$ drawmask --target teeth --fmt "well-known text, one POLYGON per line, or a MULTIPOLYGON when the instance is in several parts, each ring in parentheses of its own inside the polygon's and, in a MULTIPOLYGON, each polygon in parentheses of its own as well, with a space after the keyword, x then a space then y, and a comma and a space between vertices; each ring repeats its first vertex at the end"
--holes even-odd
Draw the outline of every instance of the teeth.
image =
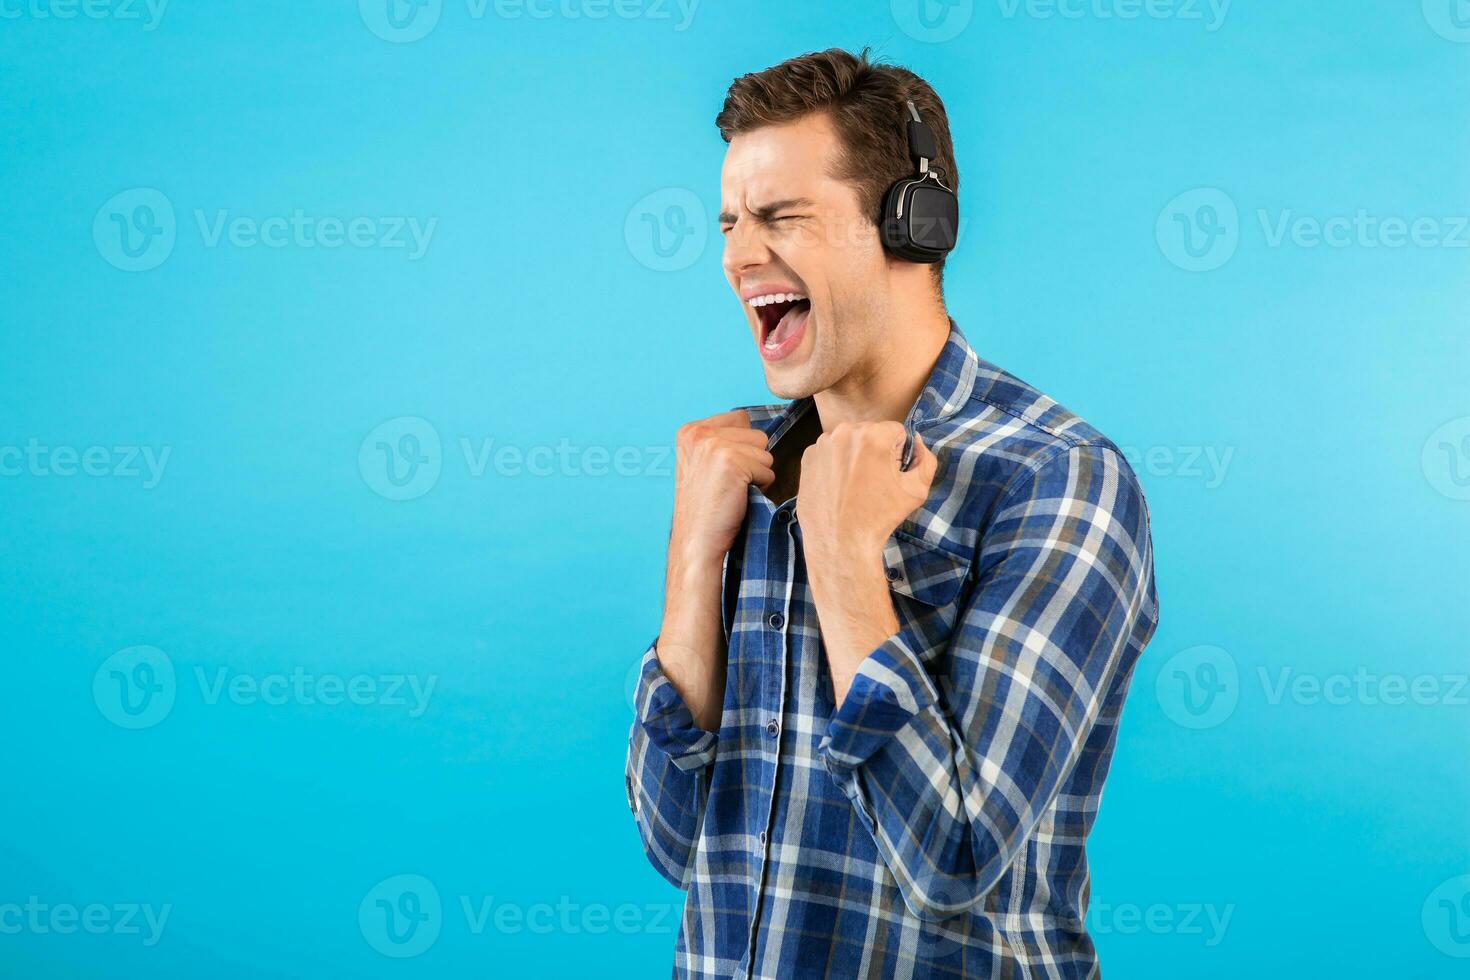
POLYGON ((757 308, 774 303, 793 302, 808 299, 804 294, 794 293, 778 293, 754 297, 748 300, 749 305, 757 308))

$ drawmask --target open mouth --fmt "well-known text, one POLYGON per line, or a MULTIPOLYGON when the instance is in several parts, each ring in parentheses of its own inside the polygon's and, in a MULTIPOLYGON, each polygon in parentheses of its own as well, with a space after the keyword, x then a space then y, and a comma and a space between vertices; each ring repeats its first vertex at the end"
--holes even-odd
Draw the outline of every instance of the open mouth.
POLYGON ((789 353, 799 342, 805 326, 811 306, 809 298, 799 293, 776 293, 752 298, 749 302, 755 312, 759 326, 759 340, 762 356, 769 360, 777 360, 789 353))

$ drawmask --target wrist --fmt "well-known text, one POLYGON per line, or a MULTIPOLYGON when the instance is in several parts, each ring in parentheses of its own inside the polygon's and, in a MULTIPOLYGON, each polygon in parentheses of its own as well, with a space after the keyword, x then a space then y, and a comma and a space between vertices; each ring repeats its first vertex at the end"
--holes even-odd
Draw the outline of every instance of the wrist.
POLYGON ((848 539, 831 547, 819 547, 806 550, 807 573, 814 593, 819 597, 825 593, 833 605, 839 604, 861 608, 879 597, 886 597, 888 590, 882 545, 848 539))
POLYGON ((668 550, 669 570, 697 574, 712 566, 718 571, 723 565, 723 560, 730 547, 728 543, 676 531, 670 535, 668 550))
POLYGON ((888 536, 867 535, 844 531, 839 534, 812 534, 804 537, 804 548, 809 560, 835 567, 868 567, 876 563, 881 569, 882 557, 888 536))
POLYGON ((723 565, 723 555, 688 552, 671 547, 665 574, 665 601, 661 620, 660 635, 682 646, 702 647, 712 621, 717 631, 719 623, 718 607, 723 565))
POLYGON ((822 561, 808 561, 808 573, 833 685, 834 700, 840 705, 858 669, 869 654, 899 630, 901 625, 894 609, 879 548, 876 553, 851 551, 849 558, 835 559, 826 555, 822 561))

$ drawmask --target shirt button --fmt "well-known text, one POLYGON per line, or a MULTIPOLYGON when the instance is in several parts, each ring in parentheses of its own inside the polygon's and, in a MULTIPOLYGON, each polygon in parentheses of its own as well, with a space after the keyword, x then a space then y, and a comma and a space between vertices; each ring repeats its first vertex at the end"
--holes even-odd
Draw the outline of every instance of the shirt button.
POLYGON ((894 582, 900 580, 903 576, 902 572, 899 569, 890 567, 886 569, 886 576, 889 582, 894 582))
POLYGON ((766 726, 766 731, 770 737, 774 737, 779 733, 779 725, 777 720, 771 719, 766 726))
POLYGON ((777 518, 778 522, 783 523, 789 522, 791 519, 791 512, 787 510, 783 509, 777 512, 777 518))
POLYGON ((767 839, 767 835, 765 831, 761 831, 759 834, 759 841, 761 845, 765 845, 767 839))
POLYGON ((781 629, 785 621, 783 616, 779 613, 772 613, 768 618, 768 622, 771 628, 779 630, 781 629))

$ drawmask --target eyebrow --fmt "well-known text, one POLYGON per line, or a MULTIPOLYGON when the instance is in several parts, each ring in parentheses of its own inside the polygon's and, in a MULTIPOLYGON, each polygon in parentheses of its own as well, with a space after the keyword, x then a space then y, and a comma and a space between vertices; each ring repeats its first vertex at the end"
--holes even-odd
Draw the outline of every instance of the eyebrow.
MULTIPOLYGON (((764 221, 769 219, 780 211, 796 208, 810 208, 814 206, 812 201, 806 198, 790 198, 776 201, 767 204, 749 208, 752 215, 757 221, 764 221)), ((734 224, 737 220, 735 214, 725 209, 719 216, 720 224, 734 224)))

